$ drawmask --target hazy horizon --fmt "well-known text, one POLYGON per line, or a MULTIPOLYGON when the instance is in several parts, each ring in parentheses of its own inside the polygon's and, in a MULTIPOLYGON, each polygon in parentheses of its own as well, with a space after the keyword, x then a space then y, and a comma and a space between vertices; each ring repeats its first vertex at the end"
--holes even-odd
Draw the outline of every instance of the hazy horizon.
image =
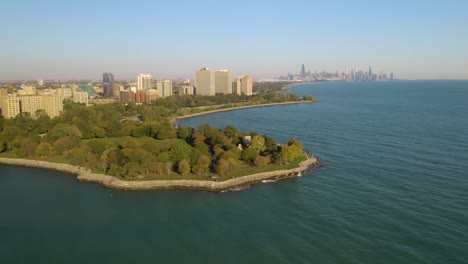
POLYGON ((136 3, 116 3, 112 1, 81 1, 77 2, 21 1, 0 3, 4 15, 0 19, 0 30, 3 40, 0 44, 0 80, 100 80, 103 72, 111 71, 117 79, 135 79, 139 73, 150 73, 154 78, 167 79, 179 79, 194 78, 196 70, 202 67, 232 70, 233 76, 251 75, 258 79, 273 78, 290 73, 298 73, 303 63, 309 71, 345 72, 345 66, 350 70, 354 67, 365 70, 371 65, 374 72, 395 73, 395 78, 408 79, 468 79, 468 3, 457 1, 427 4, 421 1, 394 1, 387 3, 368 1, 338 1, 331 4, 312 1, 258 1, 254 3, 239 1, 232 5, 216 1, 195 2, 191 1, 164 2, 140 1, 136 3))

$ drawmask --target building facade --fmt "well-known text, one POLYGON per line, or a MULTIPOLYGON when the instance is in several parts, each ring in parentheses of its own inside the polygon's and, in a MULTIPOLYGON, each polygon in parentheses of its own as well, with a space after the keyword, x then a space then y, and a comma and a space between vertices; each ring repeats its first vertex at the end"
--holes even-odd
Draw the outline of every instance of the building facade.
POLYGON ((251 96, 252 94, 253 81, 251 76, 244 76, 240 78, 241 86, 241 93, 247 95, 247 96, 251 96))
POLYGON ((20 112, 23 113, 29 113, 31 117, 32 116, 35 116, 37 111, 37 110, 44 109, 42 96, 38 95, 22 95, 18 97, 20 105, 20 112))
POLYGON ((149 74, 139 74, 137 78, 137 90, 147 90, 152 88, 152 76, 149 74))
POLYGON ((81 103, 87 105, 88 105, 88 93, 86 92, 74 92, 73 95, 73 101, 76 103, 81 103))
POLYGON ((20 114, 20 104, 19 99, 18 97, 14 97, 8 96, 9 97, 4 97, 0 100, 2 100, 2 114, 4 118, 9 118, 7 119, 13 118, 20 114))
POLYGON ((146 103, 146 90, 137 90, 135 94, 135 103, 140 104, 146 103))
POLYGON ((172 81, 168 80, 166 80, 161 82, 161 93, 160 91, 161 97, 166 98, 164 97, 172 96, 173 94, 172 81))
POLYGON ((215 73, 215 93, 229 94, 232 93, 232 74, 230 71, 226 70, 220 70, 215 73))
POLYGON ((210 96, 215 95, 215 75, 214 71, 208 68, 201 68, 200 70, 196 72, 196 94, 204 95, 208 95, 210 96))
POLYGON ((240 95, 242 94, 241 89, 241 78, 236 78, 236 79, 233 86, 233 93, 238 94, 236 95, 240 95))
POLYGON ((120 95, 119 96, 120 102, 124 103, 135 102, 135 95, 132 91, 128 90, 122 90, 124 91, 120 91, 120 95))
POLYGON ((159 94, 157 90, 153 89, 150 89, 146 91, 146 101, 147 103, 151 103, 153 101, 157 100, 159 98, 159 94))
POLYGON ((58 117, 63 110, 63 97, 58 95, 43 95, 42 98, 43 104, 43 108, 50 118, 53 118, 58 117))

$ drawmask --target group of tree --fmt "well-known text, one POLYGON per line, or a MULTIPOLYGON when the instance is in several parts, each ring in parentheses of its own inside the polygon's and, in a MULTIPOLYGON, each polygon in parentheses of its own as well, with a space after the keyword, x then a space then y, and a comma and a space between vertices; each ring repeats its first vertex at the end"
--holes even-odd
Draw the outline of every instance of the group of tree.
POLYGON ((140 177, 147 175, 170 175, 176 173, 184 176, 188 174, 223 176, 232 171, 245 166, 250 167, 254 166, 263 167, 271 163, 288 164, 302 154, 302 144, 293 138, 287 145, 278 145, 273 138, 252 133, 239 132, 234 126, 228 126, 221 130, 205 124, 196 128, 186 127, 174 128, 170 122, 171 108, 161 103, 150 105, 121 104, 117 103, 112 104, 87 106, 65 101, 64 110, 59 117, 51 119, 44 113, 38 112, 35 118, 25 115, 10 119, 0 119, 0 153, 5 152, 10 156, 48 160, 56 160, 93 169, 95 171, 123 178, 140 177))

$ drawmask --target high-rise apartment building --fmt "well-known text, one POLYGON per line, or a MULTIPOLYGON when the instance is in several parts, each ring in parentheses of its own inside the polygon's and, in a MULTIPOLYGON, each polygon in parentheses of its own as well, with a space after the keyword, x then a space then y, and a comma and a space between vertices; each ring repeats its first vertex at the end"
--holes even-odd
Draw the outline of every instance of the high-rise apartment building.
POLYGON ((240 78, 241 86, 241 90, 242 94, 244 94, 248 96, 251 96, 252 94, 252 90, 253 84, 252 77, 250 76, 244 76, 240 78))
POLYGON ((50 118, 53 118, 58 117, 63 110, 63 97, 58 95, 43 95, 42 98, 43 104, 43 108, 50 118))
POLYGON ((147 90, 152 88, 152 76, 149 74, 139 74, 137 78, 137 90, 147 90))
POLYGON ((7 96, 9 97, 4 97, 0 99, 1 101, 2 99, 2 114, 4 118, 10 119, 15 117, 20 114, 20 102, 18 97, 7 96))
POLYGON ((44 85, 44 81, 42 80, 38 80, 37 82, 38 86, 43 86, 44 85))
POLYGON ((215 95, 215 75, 214 71, 208 68, 201 68, 200 70, 196 72, 196 93, 202 95, 208 95, 210 96, 215 95))
POLYGON ((20 112, 23 113, 29 113, 31 117, 32 116, 35 116, 37 110, 44 109, 42 96, 38 95, 19 95, 18 98, 20 102, 20 112))
POLYGON ((107 73, 103 73, 103 92, 105 97, 113 97, 114 95, 113 89, 114 85, 114 77, 112 73, 110 72, 105 72, 107 73))
POLYGON ((83 91, 84 92, 74 92, 73 95, 73 101, 76 103, 82 103, 86 105, 88 105, 88 93, 83 91))
POLYGON ((172 82, 173 81, 167 80, 161 82, 161 89, 160 93, 162 98, 167 97, 173 95, 172 82))
POLYGON ((215 74, 215 93, 229 94, 232 93, 232 74, 230 71, 226 70, 218 70, 215 74))
POLYGON ((237 79, 236 77, 235 83, 233 87, 233 93, 238 94, 236 95, 240 95, 242 94, 241 89, 241 79, 239 76, 237 79))

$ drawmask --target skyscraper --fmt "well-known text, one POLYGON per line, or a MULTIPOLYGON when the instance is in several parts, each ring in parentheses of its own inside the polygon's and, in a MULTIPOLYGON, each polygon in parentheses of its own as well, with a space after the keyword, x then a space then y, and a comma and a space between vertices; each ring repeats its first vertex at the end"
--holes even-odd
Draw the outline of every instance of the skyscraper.
POLYGON ((110 72, 105 72, 107 73, 103 73, 103 88, 104 96, 107 97, 113 97, 114 94, 113 89, 114 81, 114 77, 112 73, 110 72))
POLYGON ((215 73, 215 92, 217 93, 228 94, 232 93, 232 74, 230 71, 226 70, 220 70, 215 73))
POLYGON ((301 72, 301 76, 304 80, 306 73, 305 66, 306 65, 302 64, 301 72))
POLYGON ((202 95, 211 95, 209 96, 215 95, 215 75, 214 71, 208 68, 201 68, 200 70, 196 72, 196 93, 202 95))
POLYGON ((137 78, 137 90, 147 90, 152 88, 152 76, 149 74, 139 74, 137 78))

